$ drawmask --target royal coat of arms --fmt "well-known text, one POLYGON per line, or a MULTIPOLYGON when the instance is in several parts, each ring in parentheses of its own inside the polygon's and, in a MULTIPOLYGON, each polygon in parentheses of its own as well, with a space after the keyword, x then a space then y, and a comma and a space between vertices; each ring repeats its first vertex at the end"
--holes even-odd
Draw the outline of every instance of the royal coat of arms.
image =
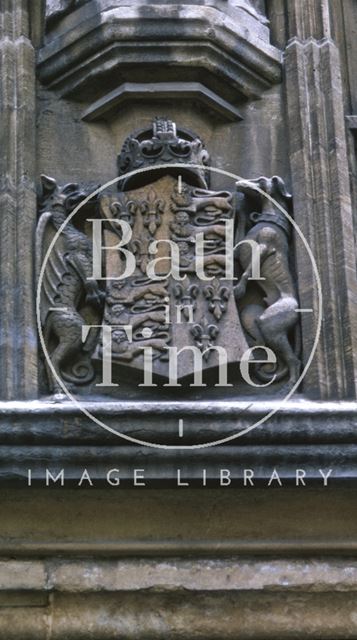
MULTIPOLYGON (((179 182, 171 175, 160 178, 148 186, 126 192, 119 201, 116 197, 102 197, 100 204, 101 213, 113 221, 123 218, 131 226, 132 234, 127 247, 135 256, 135 272, 123 280, 116 279, 125 268, 117 251, 107 251, 106 269, 107 287, 103 322, 113 327, 112 363, 143 369, 145 353, 143 347, 152 347, 153 373, 168 378, 168 347, 174 346, 181 352, 178 361, 178 380, 195 372, 194 351, 186 347, 197 346, 204 356, 198 364, 205 369, 217 366, 218 351, 210 348, 217 344, 227 350, 228 362, 239 362, 243 353, 248 347, 240 322, 233 289, 234 283, 225 278, 227 220, 234 220, 234 206, 230 192, 214 192, 179 182), (201 280, 196 270, 197 263, 196 242, 198 233, 204 234, 205 250, 203 261, 205 280, 201 280), (121 326, 132 326, 130 341, 121 326), (175 258, 171 253, 175 250, 178 263, 172 268, 175 258), (154 261, 155 271, 147 270, 154 261)), ((115 231, 106 232, 106 246, 116 245, 117 239, 115 231)))
POLYGON ((181 381, 194 379, 198 386, 204 385, 202 374, 218 372, 220 386, 229 385, 224 368, 241 362, 253 347, 274 350, 275 361, 266 364, 257 357, 256 376, 262 380, 297 379, 300 366, 295 338, 298 306, 289 258, 290 224, 278 208, 289 205, 291 197, 279 177, 240 182, 234 191, 211 191, 207 183, 208 154, 200 138, 185 130, 177 131, 176 124, 164 118, 156 118, 151 129, 129 136, 119 156, 119 176, 115 191, 104 190, 77 209, 87 190, 76 184, 59 187, 54 180, 44 177, 38 235, 38 270, 41 274, 41 318, 46 349, 52 362, 47 371, 52 391, 58 391, 62 380, 75 387, 105 386, 100 374, 103 357, 110 355, 110 372, 105 377, 108 386, 118 385, 121 380, 136 379, 144 372, 144 384, 155 386, 157 379, 167 386, 179 386, 181 381), (257 247, 259 276, 254 278, 253 245, 257 247), (264 193, 271 194, 265 202, 264 193))

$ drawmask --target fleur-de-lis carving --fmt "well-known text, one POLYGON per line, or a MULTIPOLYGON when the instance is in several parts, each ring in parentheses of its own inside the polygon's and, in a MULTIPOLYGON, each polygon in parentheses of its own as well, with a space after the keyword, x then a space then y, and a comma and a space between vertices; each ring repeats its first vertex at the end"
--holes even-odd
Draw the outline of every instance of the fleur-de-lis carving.
POLYGON ((214 346, 214 343, 219 333, 219 329, 216 325, 208 323, 206 318, 201 325, 197 323, 193 325, 191 329, 191 333, 196 343, 203 355, 203 359, 207 361, 212 353, 210 347, 214 346))
POLYGON ((134 223, 134 218, 135 212, 137 208, 137 204, 133 201, 123 202, 119 200, 114 202, 110 206, 110 210, 113 215, 116 219, 125 221, 132 227, 134 223))
POLYGON ((196 299, 198 295, 199 291, 198 285, 194 284, 190 284, 189 279, 180 283, 176 283, 176 284, 173 290, 176 299, 180 301, 182 310, 182 314, 188 322, 192 316, 191 310, 195 310, 196 306, 196 299))
POLYGON ((219 281, 215 281, 211 284, 206 286, 203 290, 205 297, 208 301, 208 307, 209 311, 213 314, 218 322, 227 309, 227 303, 229 299, 230 293, 230 289, 226 286, 220 286, 219 281))
POLYGON ((154 236, 157 230, 160 226, 162 221, 162 215, 164 214, 165 204, 162 199, 158 199, 155 191, 152 187, 148 192, 147 200, 141 201, 139 206, 141 213, 143 216, 143 224, 148 230, 151 236, 154 236))

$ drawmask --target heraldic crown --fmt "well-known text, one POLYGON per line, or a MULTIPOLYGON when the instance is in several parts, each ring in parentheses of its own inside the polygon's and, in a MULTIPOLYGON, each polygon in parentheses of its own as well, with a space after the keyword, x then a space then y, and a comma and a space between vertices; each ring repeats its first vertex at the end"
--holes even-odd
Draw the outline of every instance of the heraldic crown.
MULTIPOLYGON (((209 163, 209 155, 201 139, 195 134, 187 130, 177 129, 176 123, 164 117, 156 117, 153 121, 151 129, 144 129, 129 136, 125 141, 118 157, 118 175, 122 176, 138 169, 158 165, 175 165, 180 164, 184 165, 183 169, 172 167, 171 174, 189 174, 198 187, 207 188, 207 176, 204 169, 209 163), (192 170, 187 165, 196 165, 192 170), (202 171, 198 166, 202 166, 202 171)), ((120 182, 120 189, 126 189, 138 180, 129 177, 120 182)))

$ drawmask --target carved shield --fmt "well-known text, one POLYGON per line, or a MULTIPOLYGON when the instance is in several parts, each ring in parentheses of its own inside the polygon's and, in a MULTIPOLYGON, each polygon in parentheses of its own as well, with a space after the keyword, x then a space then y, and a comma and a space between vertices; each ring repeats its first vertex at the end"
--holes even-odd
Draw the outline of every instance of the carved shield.
POLYGON ((152 357, 152 372, 165 379, 169 377, 169 348, 176 347, 180 352, 177 356, 178 379, 191 375, 198 366, 205 370, 216 367, 219 363, 218 347, 225 349, 228 364, 239 362, 244 351, 248 348, 240 322, 233 291, 233 281, 226 278, 226 222, 235 216, 231 193, 207 191, 180 182, 169 174, 146 186, 116 195, 102 196, 100 203, 101 215, 112 222, 108 223, 105 233, 105 245, 114 247, 106 253, 106 274, 107 280, 104 323, 112 326, 112 355, 114 371, 113 379, 122 377, 130 369, 143 370, 146 366, 144 357, 152 357), (124 279, 117 279, 125 272, 126 260, 122 252, 116 248, 122 232, 120 225, 116 225, 115 220, 123 220, 130 226, 132 233, 130 241, 125 247, 135 256, 135 271, 124 279), (204 233, 204 280, 197 275, 197 236, 204 233), (174 274, 173 245, 168 242, 175 243, 179 263, 174 274), (147 267, 156 260, 154 272, 162 279, 153 279, 147 267), (131 337, 122 327, 131 326, 131 337), (158 241, 155 247, 157 253, 151 253, 154 241, 158 241), (196 357, 188 347, 197 347, 196 357))

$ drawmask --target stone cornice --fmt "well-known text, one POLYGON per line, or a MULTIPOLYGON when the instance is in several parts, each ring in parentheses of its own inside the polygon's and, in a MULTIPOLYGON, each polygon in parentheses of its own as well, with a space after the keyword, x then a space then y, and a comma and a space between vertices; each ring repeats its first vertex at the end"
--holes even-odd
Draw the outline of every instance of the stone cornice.
POLYGON ((230 440, 219 446, 196 448, 201 443, 231 436, 243 430, 277 406, 273 401, 255 403, 245 413, 241 402, 140 402, 85 403, 85 408, 92 411, 112 429, 119 430, 122 434, 151 442, 168 443, 170 448, 154 448, 136 444, 107 431, 94 424, 71 403, 31 402, 0 403, 1 483, 27 487, 27 469, 31 468, 31 479, 34 486, 44 486, 46 468, 56 473, 64 468, 65 486, 77 486, 84 469, 87 469, 95 487, 106 486, 106 472, 113 468, 121 468, 121 483, 125 486, 132 486, 133 470, 145 468, 147 487, 171 487, 177 484, 176 468, 181 468, 182 477, 193 485, 202 486, 202 469, 207 469, 208 484, 213 488, 218 480, 220 468, 230 469, 235 485, 241 486, 243 469, 255 469, 254 478, 258 486, 266 486, 272 471, 277 468, 283 484, 296 484, 296 469, 306 469, 307 484, 320 486, 322 482, 321 470, 332 469, 331 484, 355 483, 357 478, 357 436, 355 426, 356 402, 314 402, 302 399, 288 402, 266 424, 262 424, 240 438, 230 440), (183 418, 185 426, 183 439, 178 436, 178 418, 183 418), (183 444, 185 449, 171 448, 183 444))
MULTIPOLYGON (((87 16, 84 5, 82 19, 64 21, 63 30, 59 27, 38 54, 39 76, 43 83, 65 95, 76 99, 99 98, 105 93, 118 87, 118 83, 133 81, 132 73, 135 66, 135 81, 145 82, 149 68, 151 81, 170 81, 173 68, 176 80, 200 80, 224 99, 230 98, 233 103, 243 97, 258 98, 267 89, 281 80, 281 52, 269 44, 267 28, 245 11, 235 9, 236 17, 214 6, 156 4, 154 8, 138 4, 134 6, 105 9, 87 16)), ((76 13, 80 15, 81 8, 76 13)))

